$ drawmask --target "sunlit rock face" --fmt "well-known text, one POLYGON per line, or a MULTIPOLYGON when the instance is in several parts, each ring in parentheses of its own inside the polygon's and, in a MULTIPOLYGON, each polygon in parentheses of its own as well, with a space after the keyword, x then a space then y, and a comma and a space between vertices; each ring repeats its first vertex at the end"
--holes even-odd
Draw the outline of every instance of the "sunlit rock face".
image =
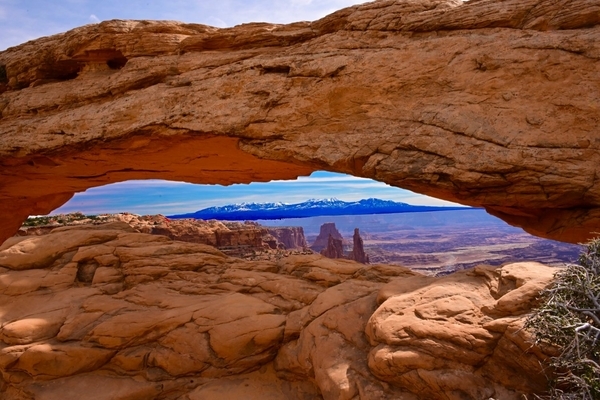
POLYGON ((596 180, 600 141, 598 125, 600 82, 600 14, 597 3, 589 0, 484 0, 464 2, 458 0, 380 1, 344 9, 320 20, 286 25, 249 24, 227 29, 171 22, 139 21, 109 21, 23 44, 0 53, 0 160, 1 238, 12 235, 26 215, 48 213, 85 188, 130 179, 157 178, 203 183, 230 183, 292 178, 319 169, 367 177, 443 199, 486 208, 490 212, 537 235, 573 242, 584 240, 600 229, 600 186, 596 180))
POLYGON ((168 237, 139 233, 124 221, 106 224, 57 228, 47 235, 11 237, 0 248, 0 394, 8 400, 93 398, 99 400, 160 399, 356 399, 370 400, 489 399, 515 400, 546 390, 545 352, 533 344, 528 332, 522 329, 524 316, 529 312, 540 290, 550 283, 555 269, 535 263, 510 264, 499 268, 482 266, 441 278, 427 277, 398 266, 366 265, 347 260, 332 260, 318 255, 282 257, 274 261, 247 261, 230 257, 207 245, 174 241, 168 237))

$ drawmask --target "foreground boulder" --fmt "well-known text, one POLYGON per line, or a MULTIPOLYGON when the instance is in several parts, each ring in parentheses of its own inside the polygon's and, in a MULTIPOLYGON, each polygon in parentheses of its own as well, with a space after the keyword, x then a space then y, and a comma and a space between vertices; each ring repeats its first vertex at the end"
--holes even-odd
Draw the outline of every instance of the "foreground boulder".
POLYGON ((423 276, 398 266, 365 265, 346 260, 331 260, 318 255, 290 256, 274 261, 253 262, 229 257, 210 246, 174 241, 166 237, 139 233, 126 223, 58 228, 48 235, 13 237, 0 246, 0 391, 6 400, 53 399, 249 399, 489 399, 521 399, 523 394, 544 392, 547 379, 542 370, 546 355, 530 342, 529 334, 520 328, 538 292, 550 282, 554 269, 535 263, 519 263, 497 268, 482 266, 441 278, 423 276))
POLYGON ((109 21, 32 41, 0 53, 0 215, 0 241, 13 235, 27 215, 46 214, 89 187, 127 180, 153 178, 212 184, 225 184, 293 178, 323 169, 367 177, 443 199, 485 208, 491 213, 534 234, 575 243, 585 241, 600 230, 600 182, 596 177, 600 163, 598 117, 600 106, 600 11, 598 2, 589 0, 382 0, 344 9, 317 21, 280 25, 257 23, 222 29, 202 25, 160 21, 109 21))

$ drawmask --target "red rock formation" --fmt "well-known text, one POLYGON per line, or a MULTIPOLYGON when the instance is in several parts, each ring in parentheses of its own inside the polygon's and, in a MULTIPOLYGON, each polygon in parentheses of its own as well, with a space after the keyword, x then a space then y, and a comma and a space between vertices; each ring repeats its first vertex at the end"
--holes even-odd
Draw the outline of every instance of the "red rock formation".
POLYGON ((360 235, 359 228, 355 228, 353 238, 353 248, 351 252, 348 257, 350 259, 363 264, 369 264, 369 257, 365 253, 363 244, 363 240, 360 235))
POLYGON ((319 234, 312 245, 310 246, 313 251, 320 252, 328 247, 330 240, 330 236, 334 239, 341 241, 343 244, 343 237, 337 229, 335 223, 329 222, 321 225, 319 234))
POLYGON ((206 244, 219 248, 246 246, 256 248, 263 248, 262 235, 263 230, 259 227, 246 225, 239 223, 230 224, 219 221, 185 220, 174 220, 147 227, 142 227, 134 226, 142 232, 166 236, 172 239, 188 242, 206 244))
MULTIPOLYGON (((99 221, 106 222, 124 221, 139 232, 166 236, 174 240, 210 245, 222 250, 239 247, 257 250, 262 250, 266 246, 262 239, 267 229, 256 223, 248 222, 244 223, 212 220, 208 221, 193 219, 169 219, 161 215, 141 215, 126 213, 119 214, 106 214, 98 217, 99 221)), ((61 216, 49 217, 43 217, 50 219, 51 225, 30 227, 24 226, 19 230, 18 235, 40 235, 47 234, 58 227, 64 225, 78 226, 84 223, 91 224, 92 220, 86 219, 71 222, 68 215, 63 217, 65 223, 58 223, 57 220, 61 220, 61 216)))
POLYGON ((279 242, 274 236, 268 233, 264 233, 266 234, 263 234, 262 239, 263 243, 271 249, 283 249, 284 245, 279 242))
POLYGON ((343 249, 343 239, 336 227, 334 223, 326 223, 321 225, 320 232, 311 248, 316 251, 320 249, 320 254, 326 257, 335 259, 338 258, 346 258, 360 263, 367 264, 369 263, 369 259, 364 250, 363 241, 359 233, 359 229, 355 227, 353 239, 353 250, 346 256, 343 249), (324 237, 327 237, 327 244, 325 248, 320 247, 323 245, 324 237))
POLYGON ((174 240, 211 245, 217 248, 223 248, 244 246, 257 249, 263 248, 262 236, 264 232, 264 227, 253 223, 229 222, 213 220, 208 221, 192 219, 177 219, 171 220, 161 215, 141 216, 133 214, 117 214, 109 219, 122 220, 141 232, 166 236, 174 240))
POLYGON ((268 228, 254 222, 247 221, 243 223, 227 221, 187 219, 170 219, 160 215, 146 215, 142 216, 130 213, 108 214, 87 218, 82 214, 71 214, 42 217, 32 220, 33 226, 22 226, 16 235, 21 236, 45 235, 62 226, 80 226, 86 224, 95 224, 119 221, 125 222, 139 232, 165 236, 175 240, 213 246, 231 256, 249 259, 268 259, 285 255, 312 253, 307 247, 302 227, 292 227, 268 228), (47 224, 40 226, 35 225, 33 221, 47 224), (269 253, 269 249, 278 251, 269 253), (276 237, 268 232, 276 233, 276 237), (288 250, 281 254, 280 250, 288 250))
POLYGON ((596 171, 600 161, 600 133, 598 129, 600 24, 597 2, 588 0, 485 0, 464 2, 457 0, 399 0, 368 3, 341 10, 318 21, 284 25, 250 24, 224 29, 175 22, 107 21, 23 44, 0 53, 0 67, 7 72, 0 78, 0 240, 13 235, 27 215, 46 214, 86 188, 131 179, 159 178, 200 183, 237 183, 292 178, 320 169, 355 174, 444 199, 486 208, 490 212, 537 235, 580 243, 600 230, 600 185, 596 171))
POLYGON ((283 245, 285 249, 302 249, 308 247, 307 244, 306 239, 304 235, 304 231, 302 227, 266 227, 267 232, 275 238, 277 242, 283 245))
POLYGON ((328 258, 334 259, 338 259, 345 258, 343 248, 343 240, 335 238, 330 234, 328 238, 328 243, 325 249, 321 250, 320 254, 328 258))
POLYGON ((232 258, 207 245, 173 241, 167 237, 137 233, 129 224, 118 222, 100 226, 62 227, 45 236, 12 237, 0 247, 0 392, 5 400, 89 398, 91 391, 96 400, 165 398, 196 399, 246 399, 248 392, 261 399, 394 399, 423 400, 448 398, 517 400, 545 390, 544 352, 533 344, 522 322, 541 289, 550 282, 555 270, 536 263, 518 263, 497 268, 480 267, 441 278, 423 276, 397 266, 368 266, 345 260, 331 260, 317 255, 284 257, 278 260, 253 262, 232 258))

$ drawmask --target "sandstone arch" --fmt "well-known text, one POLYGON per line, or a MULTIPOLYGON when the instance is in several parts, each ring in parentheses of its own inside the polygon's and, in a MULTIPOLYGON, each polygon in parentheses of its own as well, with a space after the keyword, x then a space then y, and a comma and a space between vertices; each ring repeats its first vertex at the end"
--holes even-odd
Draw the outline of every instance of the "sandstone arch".
POLYGON ((319 21, 285 25, 249 24, 227 29, 171 22, 110 21, 26 43, 0 53, 0 158, 1 240, 11 235, 28 214, 47 213, 88 187, 130 179, 151 178, 183 180, 198 183, 232 183, 296 177, 318 169, 351 173, 448 200, 484 207, 490 212, 537 235, 573 242, 582 241, 600 229, 600 186, 597 181, 600 140, 600 5, 587 0, 479 0, 466 3, 456 0, 385 0, 341 10, 319 21))

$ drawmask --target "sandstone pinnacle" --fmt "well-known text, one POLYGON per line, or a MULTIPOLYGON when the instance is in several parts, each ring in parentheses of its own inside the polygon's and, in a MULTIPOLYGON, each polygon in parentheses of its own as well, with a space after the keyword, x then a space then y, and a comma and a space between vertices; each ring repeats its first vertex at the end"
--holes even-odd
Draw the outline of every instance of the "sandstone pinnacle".
POLYGON ((369 264, 369 258, 366 254, 364 249, 363 240, 360 235, 359 228, 355 228, 353 238, 353 247, 351 252, 348 258, 363 264, 369 264))

